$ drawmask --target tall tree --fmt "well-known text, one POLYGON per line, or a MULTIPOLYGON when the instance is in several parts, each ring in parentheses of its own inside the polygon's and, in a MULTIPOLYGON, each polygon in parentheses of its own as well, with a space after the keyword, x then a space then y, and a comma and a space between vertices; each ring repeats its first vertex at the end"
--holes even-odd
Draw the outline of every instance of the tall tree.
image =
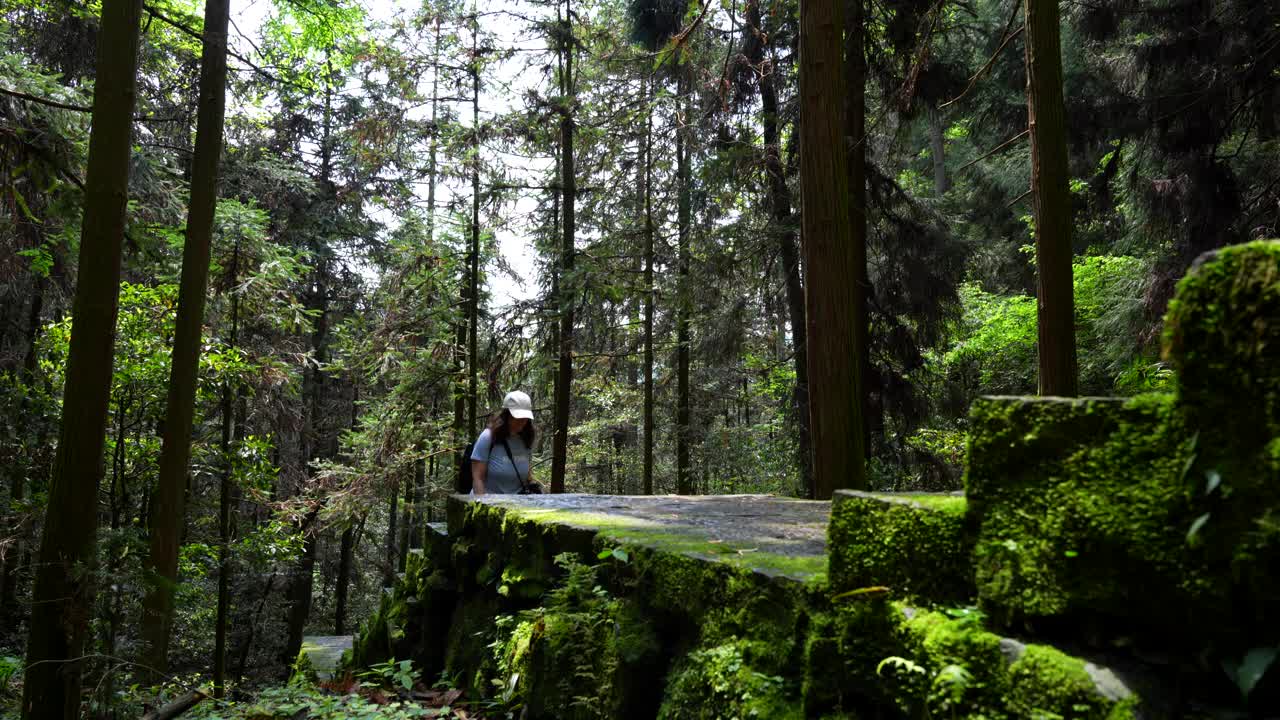
POLYGON ((800 488, 812 497, 812 452, 810 432, 807 344, 804 291, 791 193, 782 160, 781 117, 777 85, 778 72, 773 43, 774 33, 764 27, 759 1, 754 0, 747 5, 745 18, 751 33, 745 43, 744 56, 759 69, 758 85, 761 104, 764 161, 771 219, 781 261, 788 317, 791 330, 796 381, 793 396, 797 427, 797 448, 800 488))
MULTIPOLYGON (((219 550, 218 591, 215 621, 215 645, 213 667, 213 688, 216 699, 223 697, 225 690, 227 647, 227 631, 230 609, 231 504, 234 490, 233 475, 232 441, 237 429, 234 420, 234 408, 239 386, 229 377, 224 380, 221 390, 221 434, 220 445, 222 466, 219 494, 219 550)), ((239 295, 232 294, 230 312, 230 331, 227 342, 231 350, 237 349, 239 326, 239 295)), ((238 281, 240 254, 240 238, 236 237, 229 274, 233 290, 238 281)))
POLYGON ((865 487, 865 436, 860 378, 862 350, 858 345, 857 325, 864 300, 858 289, 865 267, 850 226, 850 203, 846 153, 830 151, 845 143, 845 71, 842 53, 843 10, 841 0, 802 0, 800 16, 800 59, 802 232, 806 269, 806 311, 810 391, 810 413, 814 447, 814 497, 828 499, 837 487, 865 487))
POLYGON ((470 241, 468 257, 468 276, 466 293, 468 326, 467 335, 468 388, 467 395, 467 434, 472 437, 478 431, 477 418, 478 384, 478 327, 480 281, 479 277, 480 233, 480 181, 482 128, 480 122, 481 67, 479 38, 480 30, 478 9, 473 2, 471 21, 472 27, 472 44, 469 70, 472 81, 472 135, 471 182, 472 186, 470 232, 470 241))
POLYGON ((653 77, 651 71, 643 76, 642 85, 645 119, 642 154, 644 233, 644 287, 643 333, 644 353, 643 446, 643 494, 653 495, 654 435, 654 318, 656 298, 656 290, 654 286, 654 249, 655 229, 652 198, 653 168, 653 108, 652 97, 653 77))
POLYGON ((167 671, 169 642, 174 613, 174 589, 177 582, 178 547, 185 515, 187 479, 207 285, 222 146, 225 103, 227 32, 230 14, 230 0, 206 0, 197 128, 191 178, 191 191, 178 302, 166 414, 157 482, 152 502, 149 561, 150 583, 143 605, 144 664, 157 673, 167 671))
MULTIPOLYGON (((869 427, 874 416, 867 387, 872 375, 868 300, 871 295, 867 261, 866 163, 867 149, 865 126, 865 111, 866 69, 864 0, 849 0, 846 6, 844 41, 845 96, 844 117, 848 181, 849 247, 855 272, 854 281, 850 283, 855 294, 853 346, 857 368, 853 380, 854 393, 863 410, 856 422, 863 432, 862 455, 864 459, 871 449, 869 427)), ((850 481, 852 487, 862 487, 865 483, 865 472, 850 481)))
POLYGON ((141 7, 141 0, 103 0, 91 133, 76 290, 60 432, 36 576, 26 660, 22 708, 23 719, 70 720, 79 716, 83 648, 93 605, 97 523, 97 502, 111 382, 123 236, 125 231, 141 7))
POLYGON ((1028 118, 1031 147, 1031 189, 1033 194, 1037 264, 1039 389, 1041 395, 1075 396, 1079 393, 1075 335, 1071 230, 1072 220, 1067 150, 1058 0, 1025 0, 1025 40, 1028 118))
POLYGON ((574 272, 576 225, 575 219, 576 193, 574 146, 575 123, 574 112, 575 97, 573 72, 574 44, 571 0, 565 0, 564 17, 558 20, 556 27, 561 66, 558 108, 560 114, 561 184, 563 217, 561 227, 562 236, 559 282, 560 295, 557 299, 560 317, 558 340, 558 368, 555 383, 555 422, 550 489, 552 493, 563 493, 567 456, 570 403, 573 373, 574 307, 576 299, 574 272))
POLYGON ((692 196, 691 159, 691 130, 689 112, 689 96, 692 91, 692 66, 686 62, 677 69, 676 108, 677 204, 677 274, 676 329, 677 336, 676 359, 677 386, 676 437, 677 494, 694 494, 690 456, 691 408, 689 376, 690 364, 690 317, 692 300, 689 276, 692 196))

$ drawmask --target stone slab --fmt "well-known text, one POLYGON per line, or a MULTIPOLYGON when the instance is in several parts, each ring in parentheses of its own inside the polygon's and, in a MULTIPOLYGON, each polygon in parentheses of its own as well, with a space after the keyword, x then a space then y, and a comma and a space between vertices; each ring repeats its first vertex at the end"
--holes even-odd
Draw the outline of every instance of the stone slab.
POLYGON ((563 494, 534 496, 490 495, 481 497, 455 496, 450 500, 450 535, 460 534, 467 502, 482 503, 539 523, 595 533, 623 544, 631 544, 744 567, 769 575, 804 581, 826 576, 826 530, 831 508, 830 502, 801 500, 765 495, 668 496, 612 496, 563 494))
POLYGON ((349 635, 342 636, 304 636, 301 653, 306 656, 317 677, 321 681, 331 679, 339 664, 344 653, 353 648, 353 636, 349 635))

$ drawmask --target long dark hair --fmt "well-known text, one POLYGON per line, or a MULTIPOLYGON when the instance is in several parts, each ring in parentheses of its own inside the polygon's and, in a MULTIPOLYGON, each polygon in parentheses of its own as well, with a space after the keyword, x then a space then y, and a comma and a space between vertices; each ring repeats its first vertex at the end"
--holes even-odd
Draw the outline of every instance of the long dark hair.
MULTIPOLYGON (((509 420, 513 419, 508 409, 504 408, 492 417, 488 427, 494 444, 500 444, 510 436, 509 420)), ((532 450, 536 434, 533 420, 529 419, 519 434, 527 449, 532 450)))

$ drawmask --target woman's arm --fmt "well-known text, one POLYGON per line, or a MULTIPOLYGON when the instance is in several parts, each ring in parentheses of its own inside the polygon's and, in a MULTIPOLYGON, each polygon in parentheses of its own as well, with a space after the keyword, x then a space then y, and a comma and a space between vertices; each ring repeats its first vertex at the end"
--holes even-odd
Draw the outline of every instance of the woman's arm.
POLYGON ((471 467, 472 487, 474 495, 482 497, 485 493, 485 483, 487 476, 487 462, 475 460, 471 460, 471 467))

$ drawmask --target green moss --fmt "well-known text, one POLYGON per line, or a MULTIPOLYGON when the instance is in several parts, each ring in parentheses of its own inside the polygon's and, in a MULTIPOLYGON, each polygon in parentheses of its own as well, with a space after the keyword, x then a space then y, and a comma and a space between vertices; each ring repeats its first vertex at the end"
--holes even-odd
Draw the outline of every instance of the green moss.
POLYGON ((1179 284, 1167 311, 1164 336, 1165 352, 1177 371, 1179 397, 1186 406, 1208 423, 1221 423, 1250 436, 1275 436, 1275 425, 1280 416, 1280 241, 1255 241, 1203 255, 1179 284))
POLYGON ((909 679, 882 676, 877 670, 886 657, 915 655, 917 640, 906 631, 904 609, 882 598, 872 598, 829 607, 810 616, 803 657, 804 676, 802 696, 807 717, 815 717, 829 713, 853 713, 874 710, 877 715, 883 710, 904 711, 909 708, 913 692, 909 679))
POLYGON ((722 644, 694 649, 672 670, 658 714, 659 718, 724 720, 753 718, 782 720, 805 717, 798 698, 783 676, 760 672, 750 660, 761 652, 749 641, 733 639, 722 644))
POLYGON ((1171 396, 1142 396, 1129 401, 987 398, 974 402, 966 484, 971 516, 980 531, 973 559, 982 606, 1004 623, 1023 617, 1052 616, 1084 611, 1111 618, 1133 618, 1138 624, 1182 630, 1211 599, 1218 585, 1202 554, 1187 547, 1186 534, 1203 507, 1183 483, 1183 473, 1193 453, 1193 440, 1171 396))
POLYGON ((1115 704, 1101 696, 1085 669, 1083 661, 1065 654, 1051 647, 1040 645, 1029 645, 1020 659, 1009 668, 1010 688, 1007 705, 1015 718, 1058 718, 1086 720, 1107 718, 1115 704))
POLYGON ((934 715, 943 715, 957 708, 964 708, 968 714, 1001 717, 1010 682, 1000 637, 986 630, 976 618, 951 618, 941 613, 920 614, 907 623, 907 628, 918 639, 921 662, 934 676, 927 701, 934 715), (960 671, 942 672, 943 668, 958 668, 960 671))
POLYGON ((596 585, 596 569, 569 559, 564 562, 568 570, 559 586, 550 593, 541 606, 495 621, 498 639, 493 644, 492 676, 487 689, 494 699, 510 709, 521 708, 529 717, 574 718, 620 717, 628 708, 645 702, 639 693, 652 694, 644 679, 658 655, 659 645, 649 620, 632 601, 614 598, 596 585))
POLYGON ((888 586, 898 595, 926 602, 959 603, 970 599, 975 595, 969 559, 973 544, 973 536, 966 513, 966 503, 963 497, 920 494, 881 494, 841 491, 835 497, 828 531, 829 571, 832 592, 838 595, 873 586, 888 586))

